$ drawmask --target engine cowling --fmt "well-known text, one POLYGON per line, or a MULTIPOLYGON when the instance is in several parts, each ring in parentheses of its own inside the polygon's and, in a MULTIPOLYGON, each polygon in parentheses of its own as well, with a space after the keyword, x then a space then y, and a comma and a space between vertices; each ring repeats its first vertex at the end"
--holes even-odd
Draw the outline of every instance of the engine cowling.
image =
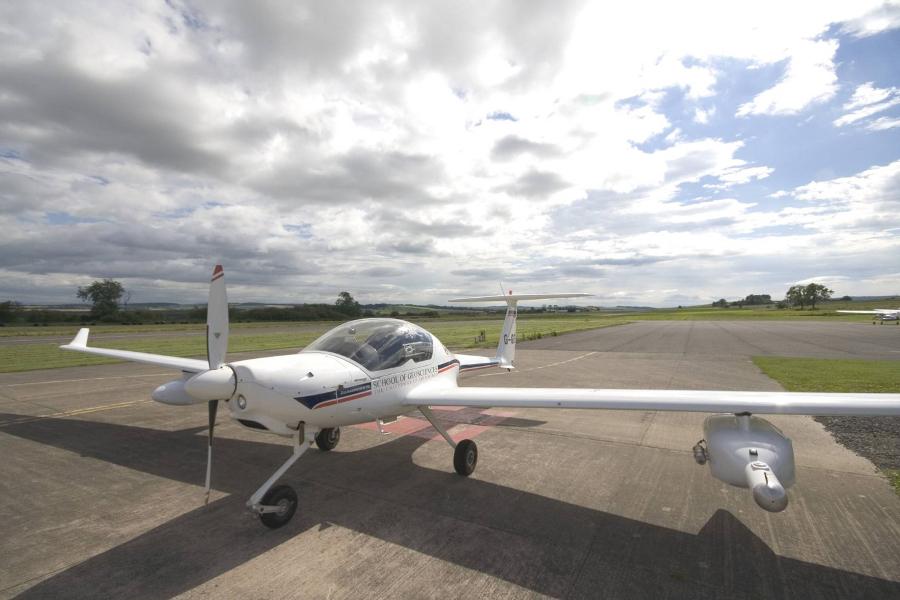
POLYGON ((712 475, 723 482, 739 487, 751 489, 756 503, 762 508, 771 512, 779 512, 785 509, 788 503, 787 489, 794 484, 795 470, 792 442, 779 429, 764 419, 755 416, 722 414, 709 416, 704 423, 706 446, 705 452, 712 475))

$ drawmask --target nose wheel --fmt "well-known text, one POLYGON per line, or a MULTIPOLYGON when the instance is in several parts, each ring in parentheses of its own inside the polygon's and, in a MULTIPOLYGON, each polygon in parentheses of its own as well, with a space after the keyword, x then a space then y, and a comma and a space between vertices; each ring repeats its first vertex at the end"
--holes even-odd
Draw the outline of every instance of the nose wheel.
POLYGON ((273 486, 276 481, 296 462, 309 447, 315 437, 311 434, 307 435, 305 425, 300 423, 293 437, 293 450, 291 455, 282 465, 251 497, 246 504, 250 511, 258 515, 263 525, 272 529, 280 528, 289 522, 295 514, 298 504, 298 498, 294 489, 286 485, 273 486))
POLYGON ((329 451, 335 448, 338 444, 341 435, 340 428, 323 428, 319 432, 315 437, 316 444, 322 451, 329 451))
POLYGON ((294 489, 286 485, 275 486, 263 496, 260 509, 260 519, 263 525, 271 529, 276 529, 286 524, 294 516, 298 503, 298 498, 294 489))

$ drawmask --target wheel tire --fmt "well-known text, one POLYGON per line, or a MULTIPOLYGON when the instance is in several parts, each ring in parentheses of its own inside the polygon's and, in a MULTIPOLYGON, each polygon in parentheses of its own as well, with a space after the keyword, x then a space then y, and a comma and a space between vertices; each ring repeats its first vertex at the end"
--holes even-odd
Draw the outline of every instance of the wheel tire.
POLYGON ((324 428, 319 431, 315 438, 316 443, 319 448, 324 451, 329 451, 335 448, 338 444, 341 435, 340 428, 324 428))
POLYGON ((269 506, 277 505, 283 508, 280 512, 273 512, 260 514, 260 519, 263 525, 271 529, 277 529, 289 522, 294 515, 298 504, 298 498, 296 493, 290 486, 284 485, 280 485, 269 490, 262 498, 261 504, 269 506))
POLYGON ((454 454, 454 468, 459 475, 468 476, 475 471, 477 463, 478 455, 477 446, 473 440, 466 439, 459 442, 456 447, 454 454))

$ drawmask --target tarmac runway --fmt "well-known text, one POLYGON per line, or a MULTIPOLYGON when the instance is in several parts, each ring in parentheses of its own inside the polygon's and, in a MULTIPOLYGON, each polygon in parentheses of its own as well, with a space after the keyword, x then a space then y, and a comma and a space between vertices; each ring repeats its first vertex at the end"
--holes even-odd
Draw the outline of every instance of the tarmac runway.
MULTIPOLYGON (((219 412, 211 505, 203 507, 206 407, 166 407, 148 399, 152 388, 174 378, 172 372, 144 365, 118 364, 0 375, 0 597, 275 598, 565 597, 570 598, 900 598, 900 499, 869 462, 835 443, 821 425, 807 417, 770 417, 794 441, 798 476, 786 512, 771 515, 756 507, 748 491, 720 483, 692 461, 690 448, 702 435, 703 414, 626 411, 524 410, 441 410, 455 437, 472 437, 479 445, 479 467, 468 480, 453 473, 451 448, 421 419, 402 418, 381 436, 372 425, 348 428, 335 452, 309 451, 283 478, 301 497, 297 516, 281 530, 267 530, 242 508, 246 499, 290 454, 288 442, 242 429, 219 412)), ((516 372, 483 372, 464 380, 468 385, 780 390, 750 362, 752 354, 900 359, 900 328, 847 323, 650 321, 519 344, 516 372)))

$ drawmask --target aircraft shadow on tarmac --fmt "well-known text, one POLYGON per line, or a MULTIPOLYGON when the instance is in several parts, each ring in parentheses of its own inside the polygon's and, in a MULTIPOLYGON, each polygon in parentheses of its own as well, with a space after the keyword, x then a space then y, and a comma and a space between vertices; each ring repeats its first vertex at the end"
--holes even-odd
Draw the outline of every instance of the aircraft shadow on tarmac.
MULTIPOLYGON (((284 477, 300 494, 300 506, 294 520, 280 530, 267 530, 245 513, 244 502, 259 482, 290 453, 285 445, 217 438, 214 488, 230 495, 183 515, 55 575, 23 592, 22 598, 71 597, 119 597, 166 598, 186 592, 269 551, 303 531, 335 525, 360 534, 360 545, 373 538, 504 580, 533 591, 555 597, 733 597, 900 598, 900 583, 778 556, 728 511, 718 510, 697 535, 677 531, 479 480, 415 465, 410 457, 427 439, 407 435, 361 451, 324 453, 312 450, 284 477)), ((49 418, 21 422, 21 415, 0 415, 0 432, 174 480, 200 485, 206 450, 200 427, 171 432, 117 424, 49 418)), ((340 570, 343 558, 335 548, 306 547, 290 568, 340 570)), ((416 565, 408 563, 409 555, 376 548, 372 561, 384 561, 382 580, 394 568, 415 579, 416 565)), ((346 595, 366 595, 367 579, 348 571, 346 595)))

